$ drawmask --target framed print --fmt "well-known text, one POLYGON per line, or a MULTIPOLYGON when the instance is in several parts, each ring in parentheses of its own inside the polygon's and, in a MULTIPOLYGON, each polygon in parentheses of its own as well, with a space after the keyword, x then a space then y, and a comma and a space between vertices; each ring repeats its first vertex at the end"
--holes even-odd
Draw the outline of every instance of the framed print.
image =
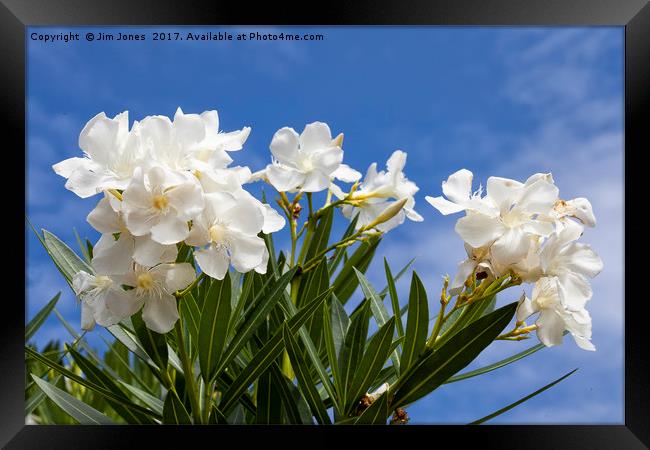
MULTIPOLYGON (((469 440, 490 448, 645 448, 649 445, 647 372, 641 266, 631 259, 640 253, 642 219, 628 217, 640 207, 636 156, 649 142, 640 118, 648 103, 650 10, 646 2, 413 2, 407 6, 386 2, 322 5, 318 16, 303 14, 301 5, 259 6, 162 2, 84 2, 2 1, 3 82, 6 134, 15 138, 11 149, 24 149, 25 308, 10 301, 4 330, 2 443, 9 448, 132 447, 136 439, 167 446, 185 444, 198 433, 202 442, 257 437, 283 445, 325 439, 333 445, 355 437, 385 439, 404 446, 411 432, 435 442, 469 440)), ((13 292, 14 277, 6 276, 6 292, 13 292)))

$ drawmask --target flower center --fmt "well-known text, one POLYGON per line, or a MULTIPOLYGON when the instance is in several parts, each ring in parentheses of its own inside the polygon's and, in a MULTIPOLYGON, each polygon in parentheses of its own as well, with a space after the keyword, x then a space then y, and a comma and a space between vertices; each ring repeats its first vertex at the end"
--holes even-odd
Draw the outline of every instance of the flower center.
POLYGON ((147 272, 138 275, 137 280, 137 288, 143 290, 149 290, 153 287, 154 283, 153 277, 147 272))
POLYGON ((158 195, 153 197, 153 207, 158 210, 160 211, 164 211, 168 208, 169 200, 163 195, 158 195))
POLYGON ((214 224, 209 230, 210 240, 214 243, 221 243, 225 241, 227 236, 227 228, 221 224, 214 224))

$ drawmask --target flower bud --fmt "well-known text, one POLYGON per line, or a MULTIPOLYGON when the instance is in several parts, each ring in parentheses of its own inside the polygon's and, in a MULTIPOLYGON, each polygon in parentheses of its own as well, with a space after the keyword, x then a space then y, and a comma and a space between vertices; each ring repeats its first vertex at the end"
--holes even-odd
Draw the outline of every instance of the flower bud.
POLYGON ((332 140, 332 145, 333 145, 337 147, 342 148, 343 141, 344 137, 344 133, 340 133, 337 137, 332 140))
POLYGON ((408 198, 404 198, 391 204, 370 223, 362 229, 366 230, 374 228, 378 225, 386 222, 391 219, 399 213, 407 202, 408 198))

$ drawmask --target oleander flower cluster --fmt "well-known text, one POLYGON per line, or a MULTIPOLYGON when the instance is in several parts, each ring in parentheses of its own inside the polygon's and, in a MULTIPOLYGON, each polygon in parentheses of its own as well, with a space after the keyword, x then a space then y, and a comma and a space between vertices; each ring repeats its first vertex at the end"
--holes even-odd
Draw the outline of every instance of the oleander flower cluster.
MULTIPOLYGON (((604 268, 600 258, 581 238, 586 228, 597 225, 591 204, 586 198, 562 199, 551 173, 537 173, 522 181, 492 176, 474 191, 472 171, 460 169, 441 184, 443 196, 424 198, 443 215, 465 212, 454 226, 468 253, 453 278, 447 276, 433 289, 412 269, 406 297, 396 286, 413 261, 395 273, 384 257, 385 289, 376 289, 366 275, 381 241, 397 226, 424 220, 415 208, 419 186, 406 176, 407 152, 391 148, 386 163, 371 162, 364 175, 347 163, 355 160, 354 148, 343 150, 344 135, 319 120, 305 125, 300 133, 286 125, 269 137, 270 162, 257 170, 234 164, 234 155, 246 146, 252 128, 221 132, 217 110, 188 115, 179 108, 173 118, 157 115, 130 122, 126 111, 111 118, 100 112, 83 127, 78 140, 83 154, 54 164, 54 171, 66 179, 65 187, 82 198, 97 197, 86 221, 100 234, 96 242, 81 242, 81 257, 47 229, 38 237, 81 303, 81 329, 104 326, 115 338, 102 358, 59 316, 75 339, 56 360, 50 357, 58 342, 39 352, 32 346, 25 347, 27 369, 34 382, 26 391, 34 421, 59 423, 58 410, 49 411, 41 393, 78 423, 268 424, 404 424, 410 420, 405 408, 447 383, 469 379, 514 362, 543 348, 558 345, 568 333, 582 349, 595 350, 588 304, 593 295, 590 280, 604 268), (496 340, 521 341, 535 334, 543 344, 476 370, 461 372, 496 340), (512 287, 518 292, 507 304, 499 306, 496 295, 512 287), (333 226, 341 217, 350 222, 343 228, 333 226), (251 192, 263 190, 262 202, 251 192), (529 285, 520 296, 521 284, 529 285)), ((26 327, 27 341, 59 300, 57 294, 26 327)), ((520 401, 474 422, 482 423, 517 405, 520 401)), ((525 398, 531 398, 570 375, 572 371, 525 398)), ((422 252, 436 254, 423 238, 422 252)))
POLYGON ((450 286, 450 293, 457 294, 467 287, 470 280, 478 274, 481 278, 496 279, 509 274, 524 282, 533 284, 531 297, 523 293, 517 311, 517 322, 526 331, 535 330, 541 342, 548 346, 561 344, 564 331, 570 332, 579 347, 588 350, 596 350, 591 341, 591 318, 585 306, 592 296, 589 278, 595 277, 603 268, 602 261, 589 245, 579 242, 585 227, 595 227, 596 221, 590 202, 585 198, 563 200, 551 174, 536 173, 523 182, 499 177, 488 177, 485 196, 481 187, 472 192, 472 172, 462 169, 451 175, 441 186, 445 197, 426 197, 427 201, 444 215, 465 211, 466 215, 457 221, 455 229, 464 242, 468 258, 459 264, 457 273, 450 286), (526 327, 524 321, 537 313, 534 326, 526 327))
POLYGON ((67 179, 65 186, 80 197, 102 196, 86 219, 101 235, 93 249, 92 274, 82 271, 75 275, 73 286, 82 303, 82 328, 91 329, 96 324, 110 326, 142 309, 143 319, 149 328, 160 333, 169 332, 179 317, 173 293, 188 287, 197 277, 190 263, 175 263, 181 245, 192 246, 194 259, 201 272, 217 280, 223 279, 230 266, 242 274, 254 270, 261 274, 266 273, 269 254, 260 232, 268 235, 285 227, 285 219, 272 207, 259 201, 243 187, 247 183, 264 179, 280 193, 312 194, 328 189, 328 206, 339 206, 347 218, 359 212, 356 228, 361 232, 385 232, 403 222, 405 216, 418 222, 423 219, 413 209, 417 186, 402 173, 407 154, 398 150, 388 159, 387 172, 377 172, 375 162, 371 165, 363 182, 359 183, 360 173, 343 163, 342 134, 333 139, 329 126, 321 122, 308 123, 300 135, 292 128, 284 127, 276 132, 270 144, 272 163, 254 175, 248 167, 232 166, 231 153, 242 149, 251 131, 250 126, 231 132, 220 132, 218 111, 207 111, 200 114, 185 114, 179 107, 172 119, 160 115, 148 116, 129 127, 128 111, 109 118, 102 112, 90 120, 80 133, 79 146, 85 155, 67 159, 53 166, 56 173, 67 179), (348 194, 335 184, 335 180, 354 184, 348 194), (329 203, 334 194, 339 200, 329 203))

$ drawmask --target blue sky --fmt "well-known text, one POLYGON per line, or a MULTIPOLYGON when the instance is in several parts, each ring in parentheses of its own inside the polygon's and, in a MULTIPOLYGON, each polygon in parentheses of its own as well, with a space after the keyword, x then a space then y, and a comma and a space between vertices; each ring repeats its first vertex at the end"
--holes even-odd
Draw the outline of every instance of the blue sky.
MULTIPOLYGON (((50 165, 81 153, 76 140, 85 122, 101 110, 111 116, 128 109, 132 121, 154 113, 172 116, 178 105, 187 113, 218 109, 221 129, 228 131, 251 125, 252 132, 243 151, 233 154, 236 163, 258 170, 270 161, 268 145, 275 130, 288 125, 300 132, 306 123, 318 120, 329 123, 333 133, 345 132, 345 162, 363 172, 373 160, 381 166, 395 149, 408 152, 406 175, 420 186, 415 208, 426 218, 422 223, 408 222, 386 235, 368 275, 378 288, 384 287, 382 257, 386 256, 395 271, 413 257, 417 258, 414 266, 431 292, 438 292, 442 275, 453 272, 464 255, 463 244, 452 228, 458 216, 443 217, 424 201, 424 195, 440 195, 440 183, 461 167, 474 171, 476 185, 495 175, 523 180, 534 172, 552 172, 563 198, 589 197, 599 223, 583 237, 602 256, 606 268, 593 282, 594 295, 589 305, 593 320, 593 340, 598 352, 582 352, 571 340, 488 375, 443 387, 408 408, 413 423, 467 423, 520 398, 574 368, 581 369, 559 385, 497 419, 492 423, 623 423, 623 28, 326 27, 314 28, 155 28, 32 28, 28 34, 28 84, 27 214, 36 227, 49 229, 77 249, 72 228, 94 241, 99 237, 84 219, 99 198, 82 200, 64 188, 64 180, 53 173, 50 165), (153 31, 303 32, 324 34, 324 41, 224 42, 151 41, 153 31), (82 39, 87 31, 147 33, 147 41, 89 42, 82 39), (80 32, 81 42, 45 43, 29 39, 30 32, 80 32)), ((28 319, 58 291, 64 292, 57 309, 78 328, 80 311, 66 284, 32 234, 26 230, 28 319)), ((483 352, 471 367, 487 364, 536 343, 497 342, 483 352)), ((39 342, 68 338, 64 329, 53 316, 36 336, 39 342)), ((506 290, 499 303, 514 301, 522 291, 506 290)), ((408 279, 398 284, 402 300, 407 299, 408 279)), ((89 341, 100 347, 99 331, 92 331, 89 341)), ((339 215, 337 227, 343 229, 345 219, 339 215)))

